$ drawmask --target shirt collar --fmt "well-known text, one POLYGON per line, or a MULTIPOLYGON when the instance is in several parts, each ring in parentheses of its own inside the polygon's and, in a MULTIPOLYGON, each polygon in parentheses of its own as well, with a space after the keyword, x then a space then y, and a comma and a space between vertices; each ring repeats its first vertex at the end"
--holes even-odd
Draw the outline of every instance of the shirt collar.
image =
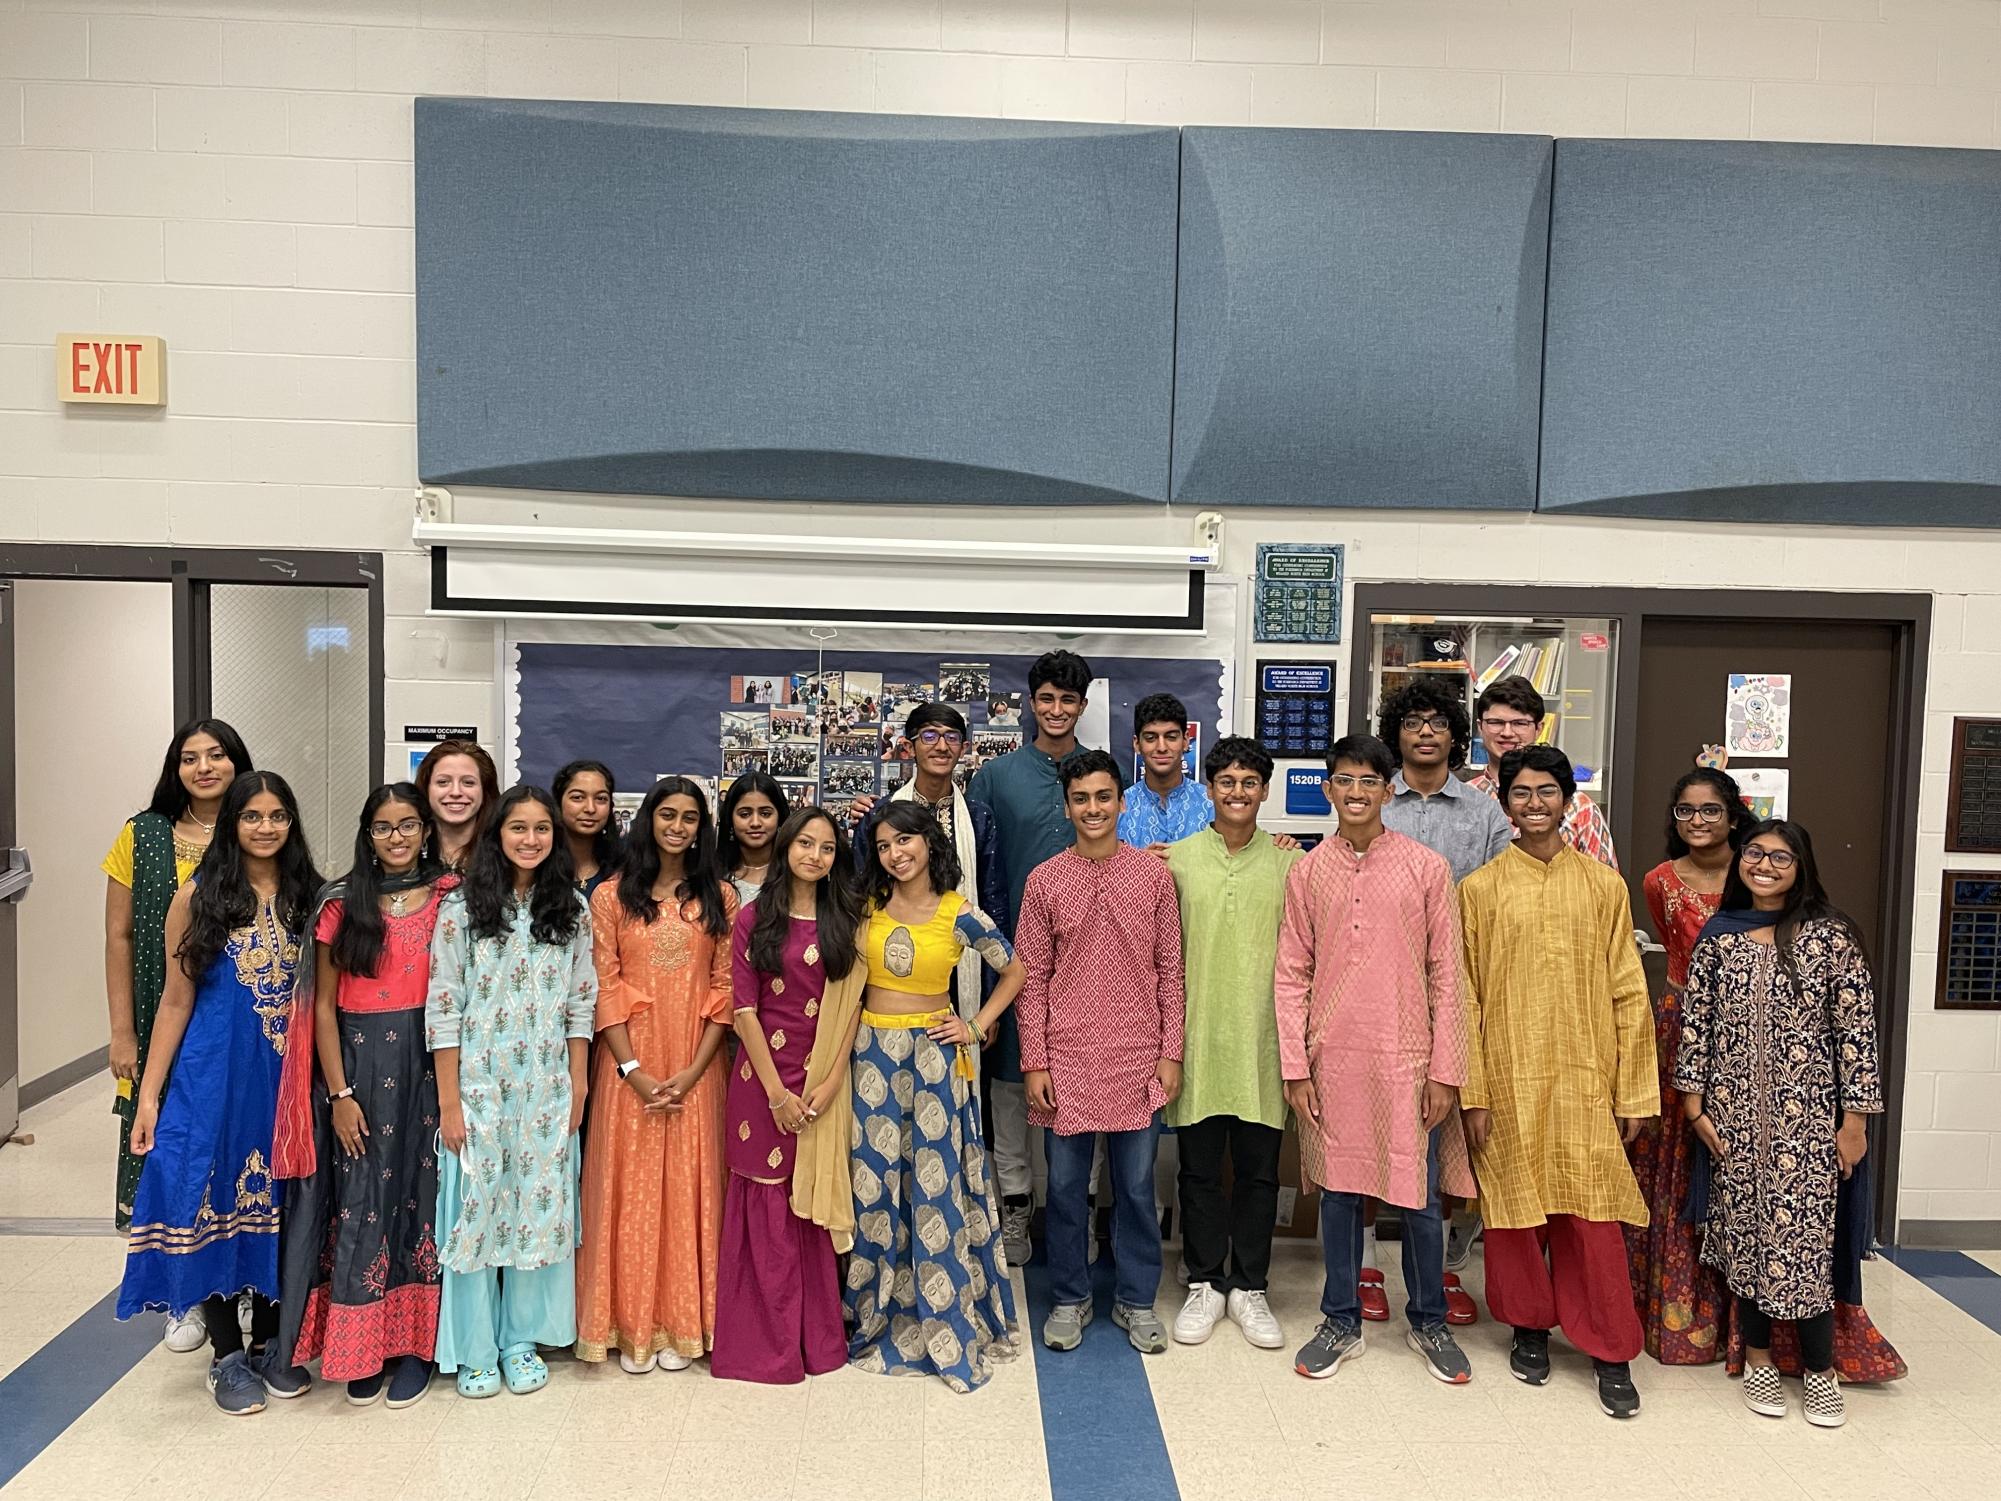
MULTIPOLYGON (((1200 786, 1185 775, 1170 793, 1163 797, 1155 794, 1149 784, 1142 778, 1133 783, 1132 790, 1140 800, 1143 806, 1149 806, 1165 812, 1180 802, 1188 801, 1191 790, 1201 792, 1200 786)), ((1205 791, 1202 795, 1206 801, 1205 791)))
MULTIPOLYGON (((1433 795, 1456 799, 1468 796, 1472 789, 1458 777, 1448 773, 1448 777, 1438 793, 1433 795)), ((1409 794, 1420 797, 1427 796, 1408 785, 1400 768, 1393 774, 1392 787, 1394 796, 1409 794)))

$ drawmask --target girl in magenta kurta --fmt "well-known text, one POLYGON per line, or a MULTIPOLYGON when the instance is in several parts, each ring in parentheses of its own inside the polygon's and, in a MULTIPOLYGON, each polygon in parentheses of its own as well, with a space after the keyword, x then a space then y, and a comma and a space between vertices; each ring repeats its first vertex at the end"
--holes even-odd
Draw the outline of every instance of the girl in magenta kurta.
POLYGON ((834 1108, 849 1091, 846 1063, 859 1014, 856 902, 843 880, 850 859, 831 817, 815 806, 792 813, 774 839, 779 870, 737 916, 731 941, 736 1031, 741 1045, 725 1103, 725 1153, 728 1175, 723 1221, 712 1374, 725 1378, 784 1385, 838 1369, 848 1360, 834 1239, 827 1227, 794 1211, 795 1154, 802 1149, 802 1133, 839 1131, 838 1152, 846 1154, 847 1114, 834 1108), (809 1087, 809 1060, 831 1056, 836 1065, 817 1069, 809 1087))

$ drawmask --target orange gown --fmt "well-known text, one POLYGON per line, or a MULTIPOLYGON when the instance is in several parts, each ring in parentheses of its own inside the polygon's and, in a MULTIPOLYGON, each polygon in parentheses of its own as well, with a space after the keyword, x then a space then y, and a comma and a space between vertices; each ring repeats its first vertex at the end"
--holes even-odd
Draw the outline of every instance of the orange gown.
MULTIPOLYGON (((590 1118, 583 1177, 583 1236, 577 1257, 578 1357, 596 1362, 621 1349, 638 1364, 665 1348, 691 1358, 707 1353, 714 1336, 721 1222, 726 1183, 723 1134, 727 1063, 720 1050, 677 1112, 648 1116, 632 1088, 618 1077, 610 1049, 600 1049, 590 1092, 590 1118)), ((619 901, 616 881, 606 881, 591 897, 594 960, 599 980, 598 1029, 623 1022, 643 1070, 662 1080, 690 1066, 707 1023, 730 1024, 733 1014, 729 930, 714 938, 701 929, 697 904, 664 905, 652 924, 639 922, 619 901)), ((739 903, 727 885, 722 893, 731 923, 739 903)))

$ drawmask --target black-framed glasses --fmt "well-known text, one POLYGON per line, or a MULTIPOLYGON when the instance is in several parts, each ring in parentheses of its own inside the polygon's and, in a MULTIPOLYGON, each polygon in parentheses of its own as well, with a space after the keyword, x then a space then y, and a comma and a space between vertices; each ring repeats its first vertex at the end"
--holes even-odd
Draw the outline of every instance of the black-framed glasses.
POLYGON ((956 730, 927 727, 920 730, 916 737, 918 743, 928 747, 942 744, 954 747, 962 747, 966 738, 956 730))
POLYGON ((1404 717, 1401 721, 1402 730, 1413 733, 1429 730, 1439 733, 1447 733, 1450 728, 1450 721, 1442 714, 1419 715, 1413 714, 1404 717))
POLYGON ((410 817, 393 824, 383 821, 376 821, 369 825, 368 831, 372 839, 386 839, 396 834, 407 838, 413 837, 422 831, 423 825, 421 818, 410 817))
POLYGON ((1783 871, 1793 868, 1797 862, 1797 857, 1789 851, 1758 846, 1749 846, 1742 851, 1741 859, 1745 865, 1768 864, 1774 871, 1783 871))
POLYGON ((1699 805, 1679 803, 1672 807, 1672 816, 1676 822, 1685 823, 1691 822, 1714 823, 1723 820, 1728 810, 1722 804, 1710 803, 1699 805))

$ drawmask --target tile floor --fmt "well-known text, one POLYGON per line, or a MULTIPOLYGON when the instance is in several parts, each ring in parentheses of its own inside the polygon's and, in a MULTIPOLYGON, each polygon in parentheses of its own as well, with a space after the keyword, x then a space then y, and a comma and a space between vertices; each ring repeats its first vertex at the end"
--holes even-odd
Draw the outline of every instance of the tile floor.
MULTIPOLYGON (((659 1498, 694 1493, 736 1501, 912 1495, 951 1501, 1098 1497, 1048 1472, 1042 1425, 1091 1425, 1090 1410, 1043 1412, 1034 1350, 1028 1348, 982 1393, 960 1398, 938 1384, 839 1373, 787 1390, 711 1382, 701 1370, 639 1377, 556 1358, 549 1387, 534 1396, 465 1403, 443 1381, 413 1410, 351 1409, 327 1386, 247 1421, 221 1417, 202 1388, 203 1357, 153 1350, 4 1488, 3 1499, 324 1495, 439 1497, 659 1498)), ((1454 1390, 1432 1381, 1401 1342, 1401 1325, 1371 1326, 1368 1354, 1324 1383, 1294 1376, 1287 1352, 1254 1351, 1225 1323, 1207 1344, 1119 1367, 1149 1388, 1160 1434, 1104 1433, 1105 1444, 1165 1444, 1179 1494, 1190 1501, 1261 1501, 1356 1485, 1448 1487, 1502 1500, 1537 1497, 1761 1501, 1943 1501, 1995 1494, 2001 1469, 2001 1337, 1895 1266, 1880 1260, 1867 1269, 1869 1310, 1911 1363, 1912 1376, 1889 1389, 1849 1389, 1849 1426, 1835 1433, 1751 1416, 1721 1372, 1635 1365, 1645 1409, 1637 1422, 1616 1425, 1596 1411, 1587 1362, 1559 1342, 1551 1386, 1532 1391, 1507 1377, 1504 1332, 1488 1320, 1460 1334, 1476 1366, 1472 1385, 1454 1390)), ((0 1217, 96 1217, 110 1176, 108 1093, 96 1080, 29 1113, 36 1146, 0 1150, 0 1217)), ((114 1237, 0 1235, 0 1379, 116 1285, 122 1248, 114 1237)), ((1320 1264, 1311 1243, 1279 1242, 1271 1300, 1291 1339, 1304 1339, 1316 1318, 1320 1264)), ((1167 1280, 1160 1311, 1170 1319, 1181 1293, 1167 1280)), ((1393 1307, 1400 1302, 1397 1271, 1387 1270, 1393 1307)), ((1118 1338, 1105 1319, 1087 1337, 1118 1338)))

